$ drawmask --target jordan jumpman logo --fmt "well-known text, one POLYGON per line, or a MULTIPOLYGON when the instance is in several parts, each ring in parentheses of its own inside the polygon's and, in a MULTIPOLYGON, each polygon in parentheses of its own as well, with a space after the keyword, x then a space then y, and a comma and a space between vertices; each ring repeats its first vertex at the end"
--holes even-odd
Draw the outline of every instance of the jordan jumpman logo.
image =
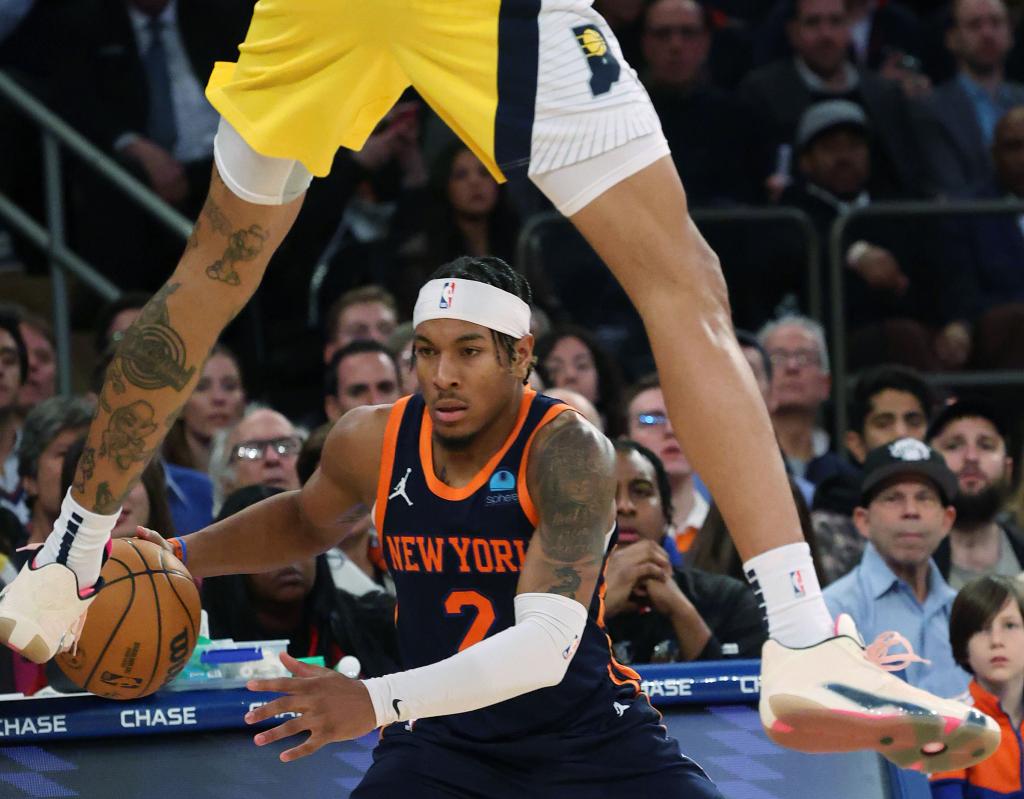
POLYGON ((411 467, 406 470, 405 475, 400 479, 394 488, 392 493, 388 496, 388 500, 394 499, 395 497, 400 496, 407 502, 408 506, 413 506, 413 503, 406 493, 406 483, 411 471, 411 467))

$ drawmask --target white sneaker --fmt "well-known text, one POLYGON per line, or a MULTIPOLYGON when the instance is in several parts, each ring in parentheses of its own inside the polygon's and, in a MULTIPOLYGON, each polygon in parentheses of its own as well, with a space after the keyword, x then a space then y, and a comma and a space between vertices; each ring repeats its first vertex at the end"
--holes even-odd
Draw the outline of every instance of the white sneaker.
POLYGON ((760 717, 768 737, 777 744, 803 752, 839 752, 872 748, 900 767, 930 773, 962 769, 984 760, 997 750, 1002 735, 996 721, 974 708, 958 701, 939 698, 909 684, 890 673, 922 658, 914 655, 907 642, 896 633, 884 633, 870 646, 865 648, 852 619, 844 614, 836 620, 836 636, 812 647, 791 650, 770 639, 762 650, 760 717), (888 654, 888 647, 898 643, 908 648, 906 654, 888 654))
POLYGON ((60 652, 70 650, 76 645, 83 626, 88 608, 96 597, 102 581, 87 591, 87 596, 81 596, 76 575, 69 567, 54 562, 34 569, 30 558, 15 580, 0 591, 0 641, 37 664, 45 663, 60 652))

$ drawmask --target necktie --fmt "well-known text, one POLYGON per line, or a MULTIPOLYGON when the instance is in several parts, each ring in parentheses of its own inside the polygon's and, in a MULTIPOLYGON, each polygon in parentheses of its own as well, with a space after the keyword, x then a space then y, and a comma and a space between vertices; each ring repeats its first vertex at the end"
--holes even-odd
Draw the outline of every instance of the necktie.
POLYGON ((177 138, 177 133, 171 87, 171 79, 167 59, 167 53, 162 40, 162 22, 156 17, 149 19, 147 27, 150 37, 149 45, 143 56, 143 62, 149 90, 148 133, 151 139, 165 148, 171 151, 177 138))

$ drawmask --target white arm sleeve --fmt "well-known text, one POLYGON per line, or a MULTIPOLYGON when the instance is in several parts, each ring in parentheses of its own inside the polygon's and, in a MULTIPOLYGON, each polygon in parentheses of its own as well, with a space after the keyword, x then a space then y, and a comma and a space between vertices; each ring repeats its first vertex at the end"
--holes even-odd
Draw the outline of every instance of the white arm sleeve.
POLYGON ((564 677, 582 637, 588 614, 587 609, 574 599, 548 593, 526 593, 515 596, 516 624, 442 661, 427 666, 362 681, 370 694, 379 727, 398 721, 467 712, 495 704, 534 690, 559 684, 564 677))

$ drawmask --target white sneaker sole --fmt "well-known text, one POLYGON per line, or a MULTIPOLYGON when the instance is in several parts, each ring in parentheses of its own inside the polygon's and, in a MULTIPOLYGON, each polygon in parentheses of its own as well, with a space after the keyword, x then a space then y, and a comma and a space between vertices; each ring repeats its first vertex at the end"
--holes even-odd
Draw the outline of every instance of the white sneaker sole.
POLYGON ((768 699, 775 722, 764 730, 769 738, 779 745, 805 752, 834 752, 873 749, 902 768, 931 773, 950 771, 965 768, 986 758, 998 748, 1001 737, 1000 729, 989 726, 981 713, 975 713, 964 719, 932 713, 922 714, 849 711, 826 707, 804 696, 777 693, 768 699))

